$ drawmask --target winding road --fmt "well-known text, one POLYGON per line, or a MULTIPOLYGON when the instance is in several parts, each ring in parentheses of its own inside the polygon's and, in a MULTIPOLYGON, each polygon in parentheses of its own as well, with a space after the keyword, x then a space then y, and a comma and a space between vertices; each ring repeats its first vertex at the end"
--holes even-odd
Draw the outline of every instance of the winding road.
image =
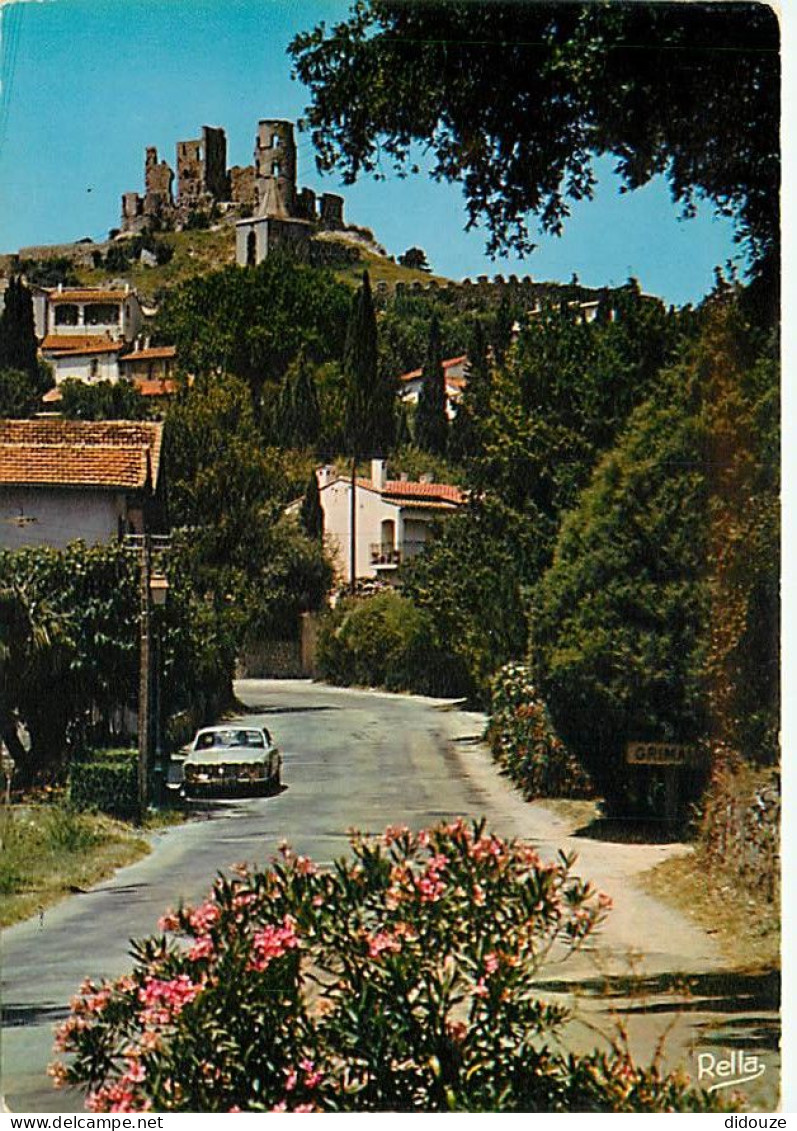
POLYGON ((562 849, 579 853, 576 870, 613 898, 614 908, 594 948, 551 971, 540 992, 574 1007, 576 1018, 566 1029, 565 1041, 574 1051, 592 1047, 612 1031, 614 1013, 622 1014, 635 1056, 649 1059, 664 1028, 672 1026, 665 1048, 666 1064, 682 1063, 695 1078, 699 1052, 720 1056, 735 1048, 758 1056, 765 1069, 749 1093, 758 1110, 772 1110, 778 1099, 777 1019, 772 984, 761 977, 730 974, 712 938, 687 919, 640 890, 634 878, 667 857, 689 849, 679 844, 621 844, 593 838, 540 803, 527 803, 496 770, 480 738, 485 719, 446 701, 333 688, 304 681, 246 680, 236 688, 249 722, 269 726, 284 753, 284 790, 275 796, 203 805, 196 819, 154 835, 152 854, 84 894, 77 895, 4 933, 1 950, 3 1023, 0 1076, 7 1106, 16 1112, 77 1111, 82 1097, 53 1091, 45 1070, 52 1057, 52 1030, 84 977, 115 977, 129 968, 128 940, 151 932, 166 907, 203 897, 217 873, 240 861, 265 862, 283 838, 321 864, 345 852, 347 828, 380 831, 388 824, 405 823, 416 829, 452 816, 485 817, 495 833, 529 839, 547 857, 562 849))

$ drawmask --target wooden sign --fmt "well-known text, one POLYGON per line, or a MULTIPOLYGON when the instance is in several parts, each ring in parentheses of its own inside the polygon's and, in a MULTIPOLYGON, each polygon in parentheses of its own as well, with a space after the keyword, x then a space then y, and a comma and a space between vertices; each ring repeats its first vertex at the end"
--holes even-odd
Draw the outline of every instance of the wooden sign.
POLYGON ((628 742, 626 752, 626 762, 630 765, 686 766, 694 763, 696 752, 694 747, 675 743, 657 742, 637 742, 628 742))

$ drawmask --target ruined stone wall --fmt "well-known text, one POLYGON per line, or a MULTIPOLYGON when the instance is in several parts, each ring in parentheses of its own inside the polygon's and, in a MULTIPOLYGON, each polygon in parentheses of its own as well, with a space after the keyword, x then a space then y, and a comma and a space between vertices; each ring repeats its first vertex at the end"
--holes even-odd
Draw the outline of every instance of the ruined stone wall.
POLYGON ((326 230, 339 230, 344 227, 343 212, 343 198, 336 194, 325 193, 321 195, 320 206, 320 219, 321 227, 326 230))
POLYGON ((204 181, 204 161, 202 155, 202 141, 198 139, 177 142, 177 201, 180 206, 199 201, 205 192, 204 181))
POLYGON ((247 166, 233 166, 229 171, 229 183, 230 201, 249 208, 254 208, 256 201, 255 171, 253 165, 247 166))
POLYGON ((229 186, 226 166, 227 154, 226 134, 222 128, 204 126, 202 131, 204 147, 204 167, 203 188, 212 196, 215 201, 224 201, 229 199, 229 186))
POLYGON ((261 120, 258 124, 254 154, 254 160, 257 190, 257 207, 265 215, 288 217, 296 215, 296 149, 292 122, 280 120, 261 120))
POLYGON ((145 161, 145 193, 159 197, 165 202, 172 203, 172 186, 174 178, 174 173, 166 161, 159 161, 156 147, 147 147, 145 161))

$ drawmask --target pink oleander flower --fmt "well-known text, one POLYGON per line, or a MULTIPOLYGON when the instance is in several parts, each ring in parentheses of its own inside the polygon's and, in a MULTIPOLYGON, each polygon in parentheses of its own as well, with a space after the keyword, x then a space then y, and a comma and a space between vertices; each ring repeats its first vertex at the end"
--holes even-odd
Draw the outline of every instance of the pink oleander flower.
POLYGON ((247 968, 258 971, 264 971, 274 959, 281 957, 289 950, 299 947, 299 939, 295 931, 295 924, 293 919, 286 915, 282 927, 268 925, 255 933, 252 942, 253 955, 247 968))
POLYGON ((318 1110, 313 1104, 308 1103, 304 1103, 296 1106, 293 1110, 296 1113, 310 1113, 314 1112, 318 1110))
POLYGON ((280 1113, 285 1112, 288 1110, 286 1101, 283 1101, 273 1106, 271 1110, 272 1113, 280 1113))
POLYGON ((47 1070, 47 1074, 51 1077, 56 1088, 62 1088, 68 1083, 68 1071, 65 1065, 59 1061, 55 1061, 48 1065, 47 1070))
POLYGON ((484 977, 480 977, 476 983, 473 990, 474 996, 481 997, 489 996, 489 991, 486 985, 484 977))
POLYGON ((370 958, 377 958, 383 953, 397 953, 401 951, 401 942, 388 932, 379 932, 368 939, 368 953, 370 958))
POLYGON ((478 884, 474 884, 472 891, 473 904, 480 906, 484 904, 485 900, 485 894, 483 888, 478 884))
POLYGON ((298 874, 303 875, 315 875, 318 869, 314 862, 308 858, 303 856, 297 856, 295 863, 295 869, 298 874))
POLYGON ((304 1083, 307 1088, 312 1089, 318 1086, 323 1079, 323 1074, 315 1069, 314 1062, 305 1057, 300 1063, 299 1067, 301 1068, 304 1074, 304 1083))
POLYGON ((184 974, 170 980, 164 980, 148 976, 138 993, 140 1002, 146 1007, 141 1017, 156 1027, 166 1024, 179 1015, 185 1005, 194 999, 202 989, 201 985, 193 982, 188 976, 184 974))
POLYGON ((208 934, 200 937, 188 952, 188 957, 190 961, 197 961, 211 957, 213 955, 215 947, 212 939, 208 934))
POLYGON ((250 906, 257 901, 257 894, 250 892, 236 895, 233 900, 233 907, 237 909, 242 909, 250 906))
POLYGON ((296 1070, 285 1068, 283 1071, 286 1077, 285 1088, 286 1093, 289 1093, 295 1090, 298 1080, 298 1074, 296 1070))
POLYGON ((211 899, 196 908, 190 910, 189 915, 189 921, 191 928, 196 934, 201 935, 207 934, 212 926, 216 924, 220 917, 220 912, 219 908, 211 899))
POLYGON ((168 909, 158 921, 158 928, 163 932, 173 932, 179 929, 180 925, 179 917, 173 909, 168 909))
POLYGON ((73 1039, 77 1034, 88 1027, 88 1022, 81 1016, 71 1016, 64 1021, 56 1030, 55 1045, 56 1050, 62 1052, 69 1050, 73 1039))
POLYGON ((494 952, 485 956, 484 965, 485 973, 489 975, 494 973, 498 970, 500 963, 498 956, 494 952))

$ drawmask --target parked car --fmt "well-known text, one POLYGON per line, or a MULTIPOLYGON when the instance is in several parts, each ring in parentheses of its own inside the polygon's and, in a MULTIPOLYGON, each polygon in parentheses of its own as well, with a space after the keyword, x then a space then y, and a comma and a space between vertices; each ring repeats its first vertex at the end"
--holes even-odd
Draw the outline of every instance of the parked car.
POLYGON ((190 795, 229 791, 253 791, 277 787, 281 780, 282 757, 267 729, 248 726, 221 725, 201 729, 197 732, 183 765, 183 779, 185 792, 190 795))

